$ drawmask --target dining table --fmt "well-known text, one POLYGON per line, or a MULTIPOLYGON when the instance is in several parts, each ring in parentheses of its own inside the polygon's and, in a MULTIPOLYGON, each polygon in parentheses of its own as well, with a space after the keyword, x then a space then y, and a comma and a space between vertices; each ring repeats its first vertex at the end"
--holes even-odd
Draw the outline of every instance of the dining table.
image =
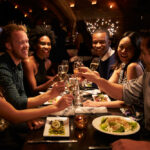
MULTIPOLYGON (((45 127, 45 126, 37 130, 30 131, 27 135, 26 138, 23 148, 23 150, 74 150, 92 150, 96 149, 103 150, 109 150, 113 149, 111 144, 115 141, 119 139, 126 139, 150 141, 150 137, 144 129, 143 130, 142 124, 138 123, 142 126, 141 127, 139 131, 133 134, 127 135, 118 135, 108 134, 100 131, 93 127, 93 120, 99 117, 107 115, 108 116, 116 115, 119 116, 124 116, 120 108, 107 108, 107 111, 104 111, 96 113, 89 113, 91 112, 85 113, 79 112, 66 116, 69 120, 69 136, 66 137, 48 136, 45 137, 43 134, 45 127), (76 117, 80 115, 86 117, 86 124, 83 128, 79 128, 76 123, 76 117)), ((45 121, 46 124, 46 121, 47 117, 64 117, 63 115, 61 116, 55 115, 54 114, 41 118, 45 121)))

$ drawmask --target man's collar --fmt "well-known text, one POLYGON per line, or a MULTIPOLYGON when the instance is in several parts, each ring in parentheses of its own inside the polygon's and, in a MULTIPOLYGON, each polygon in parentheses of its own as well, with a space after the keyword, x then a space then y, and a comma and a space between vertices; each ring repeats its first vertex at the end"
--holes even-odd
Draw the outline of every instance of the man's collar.
POLYGON ((105 61, 116 52, 110 48, 112 47, 109 47, 108 51, 107 52, 101 59, 101 61, 105 61))
POLYGON ((14 68, 18 68, 18 70, 21 70, 22 68, 22 66, 20 62, 18 65, 16 65, 9 54, 9 53, 6 52, 5 54, 7 58, 9 63, 12 67, 12 68, 16 69, 14 68))

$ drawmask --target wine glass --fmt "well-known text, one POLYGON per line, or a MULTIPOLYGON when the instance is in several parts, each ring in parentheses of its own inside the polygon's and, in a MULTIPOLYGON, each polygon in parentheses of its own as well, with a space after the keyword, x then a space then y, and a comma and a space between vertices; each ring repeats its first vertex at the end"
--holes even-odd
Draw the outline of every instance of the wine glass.
POLYGON ((90 68, 92 71, 96 71, 99 65, 100 59, 99 57, 94 57, 92 60, 91 65, 90 63, 90 68))
POLYGON ((64 80, 65 76, 66 76, 67 72, 65 65, 59 65, 58 68, 58 74, 60 78, 60 80, 64 80))
POLYGON ((73 68, 74 74, 78 73, 78 68, 82 66, 83 66, 83 64, 82 60, 78 60, 74 62, 73 68))
MULTIPOLYGON (((96 71, 99 65, 100 59, 99 57, 94 57, 91 62, 90 64, 90 68, 92 71, 96 71)), ((92 82, 88 81, 85 79, 84 83, 86 87, 92 87, 92 82)))
POLYGON ((64 69, 67 74, 69 70, 69 64, 68 60, 62 60, 61 66, 62 65, 64 65, 64 69))

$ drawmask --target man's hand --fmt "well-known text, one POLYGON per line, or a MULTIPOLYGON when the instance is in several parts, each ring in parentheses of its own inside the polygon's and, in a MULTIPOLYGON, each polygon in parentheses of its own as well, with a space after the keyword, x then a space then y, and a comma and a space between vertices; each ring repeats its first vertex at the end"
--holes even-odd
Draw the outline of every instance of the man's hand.
POLYGON ((49 93, 51 96, 51 98, 57 97, 59 95, 65 90, 65 83, 63 82, 58 82, 54 84, 52 88, 49 92, 49 93))
POLYGON ((73 100, 73 96, 69 94, 65 95, 54 105, 60 110, 62 110, 71 105, 73 100))
POLYGON ((27 122, 27 124, 30 130, 33 130, 41 128, 44 124, 44 121, 39 119, 35 120, 32 120, 27 122))

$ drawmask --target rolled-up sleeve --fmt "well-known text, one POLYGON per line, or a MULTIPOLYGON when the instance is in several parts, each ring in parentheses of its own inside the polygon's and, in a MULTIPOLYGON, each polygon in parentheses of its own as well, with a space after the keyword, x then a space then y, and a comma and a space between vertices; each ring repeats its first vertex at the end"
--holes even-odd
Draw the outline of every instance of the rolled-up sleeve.
MULTIPOLYGON (((15 76, 15 74, 11 72, 9 68, 5 66, 1 66, 0 69, 0 86, 2 86, 4 91, 3 92, 4 96, 8 102, 12 104, 16 109, 23 109, 27 108, 27 99, 28 101, 26 94, 24 90, 23 81, 23 76, 15 76), (19 82, 16 82, 12 79, 17 78, 17 81, 19 82)), ((18 73, 22 74, 22 70, 16 70, 17 72, 18 73)))
POLYGON ((125 103, 129 105, 134 104, 139 105, 143 104, 143 76, 140 76, 138 79, 134 80, 132 80, 128 82, 125 84, 123 84, 123 99, 125 102, 125 103))

